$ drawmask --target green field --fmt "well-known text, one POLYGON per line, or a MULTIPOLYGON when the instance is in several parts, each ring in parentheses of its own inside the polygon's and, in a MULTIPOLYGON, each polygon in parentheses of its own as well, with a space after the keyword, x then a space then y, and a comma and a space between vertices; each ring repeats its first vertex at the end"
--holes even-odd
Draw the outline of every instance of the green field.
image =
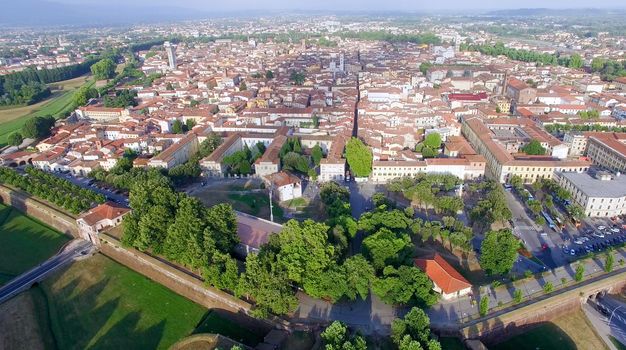
MULTIPOLYGON (((12 133, 19 130, 26 121, 27 120, 33 117, 40 116, 51 115, 58 119, 64 116, 73 107, 72 98, 77 87, 74 87, 65 92, 62 92, 55 97, 46 101, 28 113, 20 117, 2 118, 2 114, 6 114, 11 112, 11 110, 6 110, 0 111, 0 122, 4 120, 9 120, 0 124, 0 148, 6 145, 8 136, 12 133)), ((88 85, 93 85, 95 81, 88 81, 88 85)))
POLYGON ((69 268, 52 276, 41 284, 41 288, 46 296, 49 312, 47 321, 56 340, 58 349, 165 349, 180 339, 192 333, 207 312, 205 308, 181 296, 153 281, 99 254, 88 259, 75 263, 69 268))
POLYGON ((233 321, 220 316, 217 312, 209 312, 196 328, 194 333, 215 333, 223 335, 238 342, 251 346, 254 346, 263 341, 263 336, 259 334, 254 333, 249 330, 243 328, 233 321))
POLYGON ((24 272, 44 261, 58 252, 61 247, 69 241, 68 237, 41 223, 34 219, 28 217, 12 207, 0 204, 0 284, 23 272, 24 272))
POLYGON ((493 346, 489 346, 489 349, 496 350, 525 350, 548 349, 571 350, 580 349, 592 349, 603 350, 607 348, 601 338, 594 332, 594 328, 589 322, 583 312, 579 309, 573 313, 559 317, 549 323, 544 323, 529 331, 514 337, 502 343, 493 346))

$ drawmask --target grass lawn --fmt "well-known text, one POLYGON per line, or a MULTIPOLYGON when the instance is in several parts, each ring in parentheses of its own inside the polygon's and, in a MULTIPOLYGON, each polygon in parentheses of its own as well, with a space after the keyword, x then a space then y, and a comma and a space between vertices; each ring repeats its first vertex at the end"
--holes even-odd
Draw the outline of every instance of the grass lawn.
MULTIPOLYGON (((233 209, 242 212, 265 219, 269 220, 269 199, 267 194, 263 192, 242 192, 241 187, 230 186, 215 186, 207 187, 200 191, 192 194, 199 199, 207 206, 211 206, 222 203, 228 203, 232 205, 233 209)), ((273 210, 274 218, 276 222, 283 222, 283 209, 274 201, 273 210)))
POLYGON ((250 346, 254 346, 263 341, 263 335, 254 333, 247 329, 241 327, 234 321, 226 318, 213 311, 208 313, 195 330, 194 333, 209 333, 220 334, 239 342, 250 346))
MULTIPOLYGON (((12 133, 20 129, 28 119, 38 116, 53 115, 56 119, 64 116, 72 105, 72 98, 76 89, 84 83, 86 77, 79 77, 66 82, 72 82, 65 85, 60 82, 52 84, 63 84, 63 89, 53 93, 53 97, 37 104, 24 107, 19 107, 16 109, 10 109, 0 110, 0 147, 6 145, 8 136, 12 133)), ((90 81, 86 84, 93 85, 94 81, 90 81)))
POLYGON ((522 350, 526 349, 530 350, 541 349, 558 349, 562 350, 573 349, 593 349, 602 350, 607 349, 600 337, 593 330, 593 326, 589 323, 584 314, 580 309, 570 314, 562 316, 549 323, 545 323, 523 334, 514 337, 502 343, 489 347, 494 350, 517 349, 522 350))
POLYGON ((32 218, 25 216, 18 210, 0 203, 0 284, 7 281, 13 277, 26 271, 49 258, 59 251, 60 248, 69 241, 69 237, 47 226, 32 218))
POLYGON ((191 333, 207 312, 205 308, 181 296, 153 281, 99 254, 86 260, 77 262, 43 282, 41 288, 46 296, 49 312, 49 323, 59 349, 166 349, 175 342, 191 333))

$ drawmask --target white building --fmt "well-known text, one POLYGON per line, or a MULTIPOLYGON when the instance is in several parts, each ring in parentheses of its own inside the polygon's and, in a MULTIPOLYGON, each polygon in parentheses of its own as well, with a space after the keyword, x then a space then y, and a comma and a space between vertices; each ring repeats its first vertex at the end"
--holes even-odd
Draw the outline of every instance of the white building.
POLYGON ((566 172, 556 172, 555 179, 563 188, 571 192, 573 201, 582 207, 586 216, 593 217, 612 217, 626 214, 626 176, 621 176, 619 172, 615 174, 604 171, 594 170, 584 173, 566 172))

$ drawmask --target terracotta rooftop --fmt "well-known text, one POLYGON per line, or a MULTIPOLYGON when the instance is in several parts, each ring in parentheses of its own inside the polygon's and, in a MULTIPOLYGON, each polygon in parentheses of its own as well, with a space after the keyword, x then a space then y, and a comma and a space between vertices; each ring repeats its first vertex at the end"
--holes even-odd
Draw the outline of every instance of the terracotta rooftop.
POLYGON ((424 271, 428 276, 438 287, 442 289, 445 294, 455 293, 464 289, 471 287, 470 283, 444 259, 439 254, 435 254, 432 259, 415 259, 415 265, 424 271))
POLYGON ((101 204, 87 212, 81 215, 80 218, 84 220, 90 226, 94 225, 100 221, 107 219, 111 220, 125 214, 130 211, 130 209, 112 202, 106 202, 101 204))

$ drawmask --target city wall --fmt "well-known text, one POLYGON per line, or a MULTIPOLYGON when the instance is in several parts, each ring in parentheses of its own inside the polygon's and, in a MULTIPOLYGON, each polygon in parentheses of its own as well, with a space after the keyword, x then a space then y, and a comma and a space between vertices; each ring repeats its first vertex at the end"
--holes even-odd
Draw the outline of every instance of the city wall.
POLYGON ((596 280, 562 292, 538 301, 519 307, 507 312, 494 313, 492 317, 488 316, 480 320, 471 323, 460 330, 463 339, 478 339, 487 345, 498 343, 525 332, 542 323, 548 322, 558 317, 572 312, 580 308, 589 298, 601 293, 617 293, 626 287, 626 269, 621 269, 610 276, 596 280))
MULTIPOLYGON (((275 318, 269 321, 261 321, 248 317, 253 305, 231 295, 204 284, 200 278, 169 263, 134 249, 122 247, 118 239, 105 233, 99 235, 101 242, 100 252, 119 263, 161 284, 179 294, 201 305, 211 309, 215 309, 243 324, 254 329, 268 330, 274 327, 283 328, 289 328, 289 323, 283 319, 275 318)), ((0 199, 3 204, 9 205, 74 238, 79 238, 76 217, 41 200, 37 199, 22 191, 0 184, 0 199)))
POLYGON ((12 206, 31 217, 33 217, 63 233, 73 238, 78 238, 79 234, 76 222, 76 217, 42 200, 35 198, 20 190, 14 189, 8 186, 0 184, 0 198, 2 203, 12 206))

